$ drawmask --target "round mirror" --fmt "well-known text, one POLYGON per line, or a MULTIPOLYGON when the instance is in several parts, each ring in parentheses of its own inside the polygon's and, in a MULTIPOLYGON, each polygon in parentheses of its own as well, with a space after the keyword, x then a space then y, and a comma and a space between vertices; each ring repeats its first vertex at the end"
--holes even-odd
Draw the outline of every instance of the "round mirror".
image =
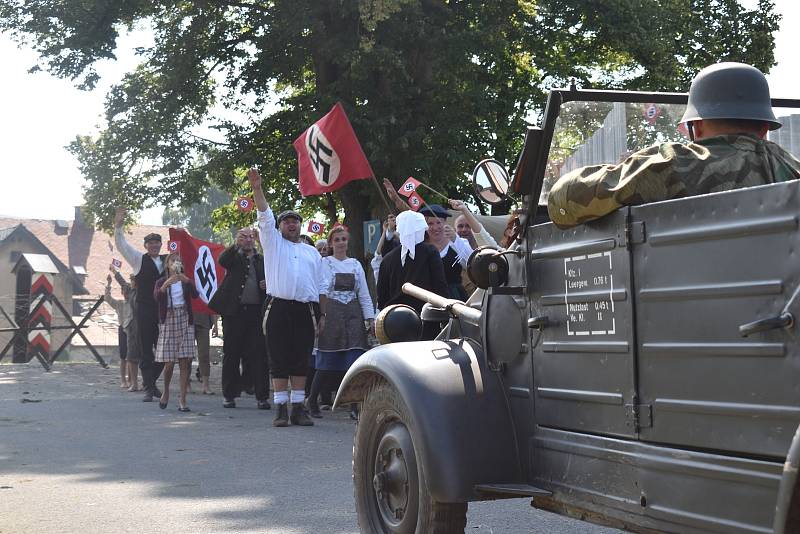
POLYGON ((490 204, 497 204, 504 201, 508 190, 509 178, 508 172, 500 162, 494 159, 487 159, 480 162, 475 168, 473 175, 473 182, 476 192, 481 199, 490 204))

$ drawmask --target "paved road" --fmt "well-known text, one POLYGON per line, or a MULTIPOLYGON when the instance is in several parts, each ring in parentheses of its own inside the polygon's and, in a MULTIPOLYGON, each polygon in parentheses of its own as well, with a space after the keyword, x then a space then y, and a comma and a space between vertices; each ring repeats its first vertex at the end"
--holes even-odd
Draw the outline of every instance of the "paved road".
MULTIPOLYGON (((220 396, 190 395, 191 414, 177 413, 176 403, 161 411, 156 403, 142 404, 140 394, 124 392, 117 387, 118 368, 103 370, 98 365, 57 363, 54 371, 46 374, 36 362, 28 365, 0 364, 0 533, 32 533, 187 532, 198 533, 251 532, 283 534, 354 533, 358 531, 352 496, 350 473, 353 425, 344 412, 330 413, 313 428, 272 428, 272 411, 257 411, 253 397, 245 397, 235 410, 223 410, 220 396)), ((620 531, 597 527, 530 508, 527 498, 470 505, 466 533, 516 534, 524 532, 545 534, 566 533, 612 534, 620 531)), ((220 368, 213 367, 213 382, 220 368)))

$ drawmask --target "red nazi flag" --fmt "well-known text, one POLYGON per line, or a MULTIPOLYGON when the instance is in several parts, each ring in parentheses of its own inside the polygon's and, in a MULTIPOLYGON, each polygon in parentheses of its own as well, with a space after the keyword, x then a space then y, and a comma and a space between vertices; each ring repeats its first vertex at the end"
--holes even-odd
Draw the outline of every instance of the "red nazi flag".
POLYGON ((409 197, 418 187, 422 183, 412 177, 409 177, 401 186, 398 190, 398 193, 404 196, 409 197))
POLYGON ((417 211, 421 208, 424 203, 424 201, 420 195, 414 191, 409 196, 407 201, 412 210, 417 211))
POLYGON ((373 173, 341 104, 337 103, 330 112, 302 133, 293 143, 298 156, 299 188, 303 196, 312 196, 338 190, 351 181, 355 180, 371 178, 373 173))
POLYGON ((225 249, 224 245, 207 242, 193 237, 185 229, 169 228, 169 234, 170 242, 176 243, 184 266, 186 276, 193 281, 200 297, 192 300, 192 311, 201 313, 214 314, 215 312, 209 309, 207 305, 221 283, 225 275, 225 270, 217 261, 219 256, 225 249))
POLYGON ((321 235, 325 232, 325 227, 323 224, 313 220, 310 220, 306 230, 317 235, 321 235))

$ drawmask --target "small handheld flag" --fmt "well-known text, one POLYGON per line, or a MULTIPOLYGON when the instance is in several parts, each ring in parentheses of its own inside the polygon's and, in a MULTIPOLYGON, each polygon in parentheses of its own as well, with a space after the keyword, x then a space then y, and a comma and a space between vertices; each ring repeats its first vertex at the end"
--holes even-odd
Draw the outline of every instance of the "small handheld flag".
POLYGON ((415 191, 409 195, 407 202, 413 211, 417 211, 421 208, 424 203, 424 201, 420 195, 415 191))
POLYGON ((324 225, 316 221, 310 220, 307 229, 308 232, 318 235, 322 235, 324 233, 325 229, 324 225))
POLYGON ((401 186, 398 193, 404 196, 409 197, 420 185, 422 183, 412 177, 409 177, 401 186))
POLYGON ((237 199, 237 209, 242 212, 246 213, 252 211, 254 204, 252 199, 248 197, 241 197, 237 199))

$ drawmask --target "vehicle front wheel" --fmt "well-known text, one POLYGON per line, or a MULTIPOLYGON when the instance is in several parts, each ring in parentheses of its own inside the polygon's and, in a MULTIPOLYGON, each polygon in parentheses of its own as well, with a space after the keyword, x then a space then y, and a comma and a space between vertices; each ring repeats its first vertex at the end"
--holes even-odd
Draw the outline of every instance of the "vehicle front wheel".
POLYGON ((353 476, 355 500, 361 532, 401 534, 444 534, 463 533, 466 523, 467 503, 442 503, 434 501, 430 496, 422 463, 416 454, 415 443, 419 443, 408 408, 396 389, 386 383, 381 383, 372 389, 364 401, 356 430, 353 453, 353 476))

